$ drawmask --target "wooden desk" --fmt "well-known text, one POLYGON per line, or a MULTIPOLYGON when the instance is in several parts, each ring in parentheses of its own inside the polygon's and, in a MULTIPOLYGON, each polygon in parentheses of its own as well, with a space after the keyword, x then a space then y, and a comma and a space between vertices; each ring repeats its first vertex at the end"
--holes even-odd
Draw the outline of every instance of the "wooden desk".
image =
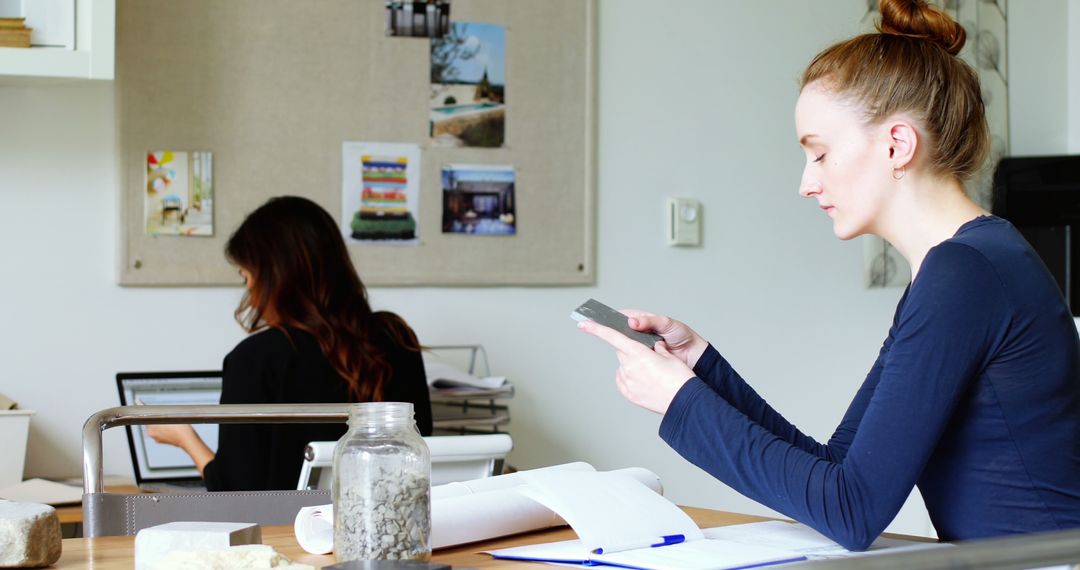
MULTIPOLYGON (((64 539, 62 557, 53 567, 59 569, 78 569, 93 568, 97 570, 124 569, 129 570, 134 566, 134 536, 64 539)), ((434 551, 433 561, 449 564, 454 567, 489 568, 511 568, 536 563, 496 560, 478 551, 577 538, 569 526, 560 528, 523 534, 434 551)), ((312 565, 317 568, 335 563, 334 555, 314 555, 306 553, 297 544, 291 526, 275 526, 262 528, 263 543, 271 546, 295 562, 312 565)), ((701 528, 770 520, 764 517, 731 513, 697 508, 683 507, 701 528)))

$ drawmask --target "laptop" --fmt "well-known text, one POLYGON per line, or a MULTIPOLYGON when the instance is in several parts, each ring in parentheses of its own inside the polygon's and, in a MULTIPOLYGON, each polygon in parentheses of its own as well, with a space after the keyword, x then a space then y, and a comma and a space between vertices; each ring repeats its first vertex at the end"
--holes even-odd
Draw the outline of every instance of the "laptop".
MULTIPOLYGON (((117 373, 116 379, 121 405, 181 405, 190 404, 215 405, 220 402, 222 375, 220 371, 193 371, 189 372, 155 372, 117 373)), ((141 490, 163 492, 195 492, 206 491, 205 484, 191 458, 178 447, 158 443, 147 435, 147 425, 125 426, 136 483, 141 490)), ((192 424, 195 430, 211 450, 216 452, 218 441, 218 424, 192 424)))

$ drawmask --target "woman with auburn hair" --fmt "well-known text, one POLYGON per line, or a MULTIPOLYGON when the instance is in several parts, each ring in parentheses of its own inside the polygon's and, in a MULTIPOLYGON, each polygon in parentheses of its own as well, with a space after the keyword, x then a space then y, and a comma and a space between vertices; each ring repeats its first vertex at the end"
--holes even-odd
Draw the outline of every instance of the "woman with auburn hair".
MULTIPOLYGON (((408 325, 394 313, 372 311, 365 288, 355 270, 337 224, 323 208, 306 198, 286 196, 273 198, 250 214, 229 239, 225 253, 244 279, 247 290, 236 312, 237 321, 253 334, 241 342, 224 359, 221 404, 326 403, 381 401, 412 402, 420 434, 429 436, 432 430, 431 408, 419 341, 408 325)), ((149 426, 148 431, 156 441, 178 446, 193 458, 210 491, 296 489, 306 443, 339 439, 347 429, 343 424, 221 424, 216 456, 189 425, 149 426)))
POLYGON ((684 457, 744 495, 817 530, 850 550, 866 549, 890 523, 916 485, 940 538, 947 541, 1080 527, 1080 344, 1073 318, 1047 268, 1011 224, 986 212, 966 196, 963 182, 976 172, 987 154, 987 129, 977 74, 956 56, 965 42, 964 28, 922 0, 882 0, 880 30, 839 43, 818 54, 804 73, 796 111, 797 139, 807 155, 799 193, 818 202, 840 240, 871 233, 890 241, 911 265, 912 281, 902 296, 876 361, 832 437, 823 444, 802 433, 763 400, 707 341, 682 322, 640 311, 627 311, 632 328, 662 335, 653 351, 606 327, 587 321, 578 326, 614 346, 618 357, 617 388, 628 401, 663 415, 659 435, 684 457))

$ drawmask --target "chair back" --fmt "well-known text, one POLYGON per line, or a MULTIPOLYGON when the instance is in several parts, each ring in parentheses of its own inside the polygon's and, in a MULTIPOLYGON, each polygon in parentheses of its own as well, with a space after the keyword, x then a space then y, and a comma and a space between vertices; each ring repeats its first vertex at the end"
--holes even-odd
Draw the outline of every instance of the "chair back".
POLYGON ((248 405, 124 406, 107 409, 92 415, 83 426, 83 468, 84 472, 83 533, 86 537, 121 535, 133 535, 143 528, 177 520, 224 522, 245 522, 266 525, 291 524, 301 507, 331 503, 329 492, 324 490, 306 490, 156 494, 105 493, 103 482, 102 432, 111 427, 124 425, 193 423, 262 423, 345 422, 348 417, 348 404, 252 404, 248 405))
POLYGON ((293 524, 297 513, 303 507, 325 505, 333 502, 329 491, 321 490, 305 491, 286 490, 282 491, 174 493, 91 493, 83 496, 83 532, 86 537, 135 535, 140 529, 176 521, 225 522, 254 523, 265 526, 293 524))

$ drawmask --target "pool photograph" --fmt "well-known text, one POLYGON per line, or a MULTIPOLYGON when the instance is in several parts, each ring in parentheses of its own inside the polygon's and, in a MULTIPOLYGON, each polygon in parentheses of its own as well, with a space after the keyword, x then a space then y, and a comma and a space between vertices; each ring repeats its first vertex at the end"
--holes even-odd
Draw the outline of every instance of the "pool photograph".
POLYGON ((497 148, 504 146, 506 109, 505 60, 505 28, 496 24, 455 22, 444 37, 431 40, 431 66, 429 122, 432 141, 437 146, 497 148))

